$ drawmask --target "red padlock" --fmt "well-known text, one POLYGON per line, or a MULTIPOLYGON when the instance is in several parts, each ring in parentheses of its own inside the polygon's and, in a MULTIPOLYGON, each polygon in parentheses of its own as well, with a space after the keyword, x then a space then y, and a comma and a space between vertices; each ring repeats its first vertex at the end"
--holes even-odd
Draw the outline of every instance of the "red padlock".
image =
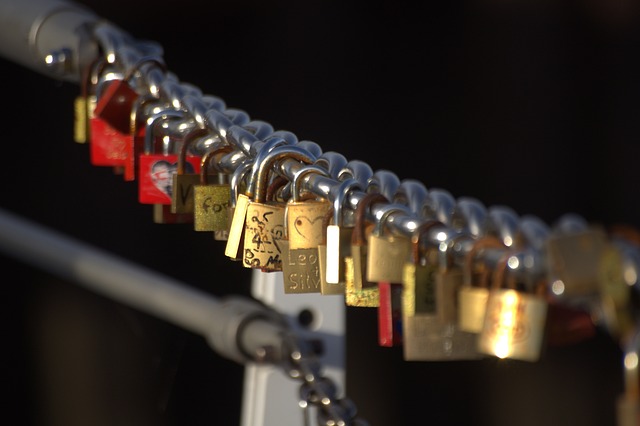
MULTIPOLYGON (((158 122, 168 123, 169 119, 190 119, 185 112, 170 109, 158 113, 149 118, 146 125, 143 153, 139 155, 138 180, 139 184, 138 199, 141 204, 158 204, 171 206, 173 187, 173 176, 177 171, 179 150, 184 140, 184 134, 172 135, 166 131, 161 134, 157 134, 158 122), (162 150, 156 149, 156 140, 162 141, 162 150)), ((185 155, 185 166, 191 169, 196 174, 200 172, 200 156, 185 155)))

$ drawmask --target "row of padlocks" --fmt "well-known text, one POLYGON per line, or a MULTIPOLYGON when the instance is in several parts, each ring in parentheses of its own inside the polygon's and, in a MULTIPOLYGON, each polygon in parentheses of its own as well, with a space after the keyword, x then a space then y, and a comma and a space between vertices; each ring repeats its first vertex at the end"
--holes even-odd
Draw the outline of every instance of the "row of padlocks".
POLYGON ((132 40, 107 25, 97 26, 94 34, 102 54, 86 68, 76 106, 76 142, 87 143, 93 166, 110 167, 126 181, 137 183, 139 203, 152 205, 155 223, 192 223, 195 232, 210 232, 215 240, 224 242, 224 255, 243 267, 283 274, 284 292, 289 295, 316 293, 320 296, 343 297, 347 306, 377 309, 378 344, 383 347, 402 346, 405 361, 449 361, 477 359, 488 356, 534 362, 540 359, 546 345, 567 345, 589 338, 599 326, 613 335, 623 348, 626 394, 619 400, 620 425, 638 424, 638 272, 640 268, 640 232, 624 225, 607 229, 587 223, 577 215, 567 215, 550 227, 533 217, 520 217, 503 205, 489 209, 473 198, 455 200, 446 190, 428 189, 416 180, 400 180, 389 170, 374 171, 365 163, 326 151, 312 141, 300 141, 290 132, 276 131, 266 122, 251 119, 245 111, 228 108, 221 98, 201 93, 197 87, 183 82, 167 70, 158 45, 132 40))

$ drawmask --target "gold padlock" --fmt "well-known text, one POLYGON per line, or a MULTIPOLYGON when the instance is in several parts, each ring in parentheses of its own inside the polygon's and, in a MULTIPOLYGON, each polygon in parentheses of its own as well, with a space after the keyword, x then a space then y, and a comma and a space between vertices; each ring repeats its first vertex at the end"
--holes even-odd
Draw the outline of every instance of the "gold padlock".
POLYGON ((185 136, 180 149, 177 162, 176 171, 172 176, 171 209, 172 213, 194 213, 194 200, 193 187, 200 182, 200 173, 197 173, 193 170, 187 170, 187 165, 191 166, 185 159, 192 144, 200 138, 208 135, 208 130, 201 128, 196 128, 185 136))
POLYGON ((465 256, 463 271, 463 283, 458 292, 458 325, 461 330, 471 333, 480 333, 482 329, 484 321, 486 305, 489 294, 488 282, 489 280, 489 272, 486 265, 481 262, 477 262, 476 256, 483 250, 488 249, 494 249, 501 250, 506 248, 500 239, 491 235, 487 235, 476 240, 471 248, 465 256))
POLYGON ((354 190, 361 189, 361 185, 357 180, 350 178, 332 188, 332 207, 328 212, 323 224, 325 230, 323 234, 323 243, 318 245, 321 279, 321 295, 344 295, 346 283, 344 258, 350 255, 350 244, 353 228, 344 226, 344 215, 343 208, 349 194, 354 190))
POLYGON ((218 156, 232 151, 231 147, 227 145, 221 147, 215 148, 208 151, 204 154, 201 160, 201 168, 199 178, 199 182, 193 186, 194 220, 194 231, 200 231, 217 232, 222 231, 227 232, 228 222, 227 214, 231 196, 230 184, 221 182, 216 184, 209 182, 209 171, 211 162, 217 163, 218 156))
POLYGON ((345 257, 345 302, 348 306, 365 307, 379 307, 379 292, 378 283, 366 280, 367 252, 367 228, 373 227, 372 223, 368 225, 366 215, 372 205, 376 203, 389 203, 388 199, 383 195, 379 193, 369 193, 362 198, 358 203, 355 214, 355 225, 352 233, 351 246, 351 255, 345 257))
POLYGON ((538 361, 543 347, 548 305, 547 300, 540 294, 527 292, 517 289, 517 281, 512 271, 520 267, 520 262, 514 251, 503 254, 493 272, 491 287, 486 305, 485 316, 482 329, 478 337, 478 349, 481 353, 498 357, 534 362, 538 361))
POLYGON ((308 165, 315 161, 315 157, 307 151, 299 147, 286 145, 273 148, 261 159, 254 162, 251 178, 247 192, 247 196, 253 198, 247 208, 245 223, 245 231, 243 247, 243 267, 259 269, 265 272, 282 271, 282 259, 283 253, 279 243, 284 237, 284 217, 285 207, 284 203, 271 201, 266 199, 269 174, 277 162, 284 160, 296 160, 308 165))
POLYGON ((291 198, 286 204, 285 217, 285 229, 287 249, 282 267, 285 294, 321 293, 321 286, 318 245, 322 243, 323 235, 323 220, 332 206, 326 199, 320 199, 312 193, 302 194, 301 183, 308 174, 317 174, 328 177, 326 170, 317 166, 311 165, 302 168, 295 174, 292 181, 291 198))
POLYGON ((367 271, 367 280, 373 282, 385 282, 401 284, 403 279, 403 271, 405 262, 409 257, 411 249, 411 243, 408 237, 391 233, 385 234, 384 230, 386 222, 391 215, 397 213, 412 214, 407 206, 400 204, 392 203, 385 206, 380 209, 380 214, 375 227, 368 238, 367 271))

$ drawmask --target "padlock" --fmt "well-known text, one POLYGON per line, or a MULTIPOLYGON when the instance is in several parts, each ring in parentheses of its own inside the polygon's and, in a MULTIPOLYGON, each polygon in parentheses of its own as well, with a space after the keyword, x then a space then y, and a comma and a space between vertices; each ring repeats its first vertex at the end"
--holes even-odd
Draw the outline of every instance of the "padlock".
POLYGON ((391 203, 379 209, 380 213, 372 233, 368 236, 367 272, 367 280, 371 282, 388 282, 400 284, 403 278, 403 269, 406 259, 410 256, 411 244, 409 238, 403 235, 399 235, 392 233, 385 234, 384 231, 386 221, 391 214, 398 213, 403 213, 410 215, 411 213, 408 207, 404 205, 395 203, 391 203))
POLYGON ((384 235, 384 229, 387 221, 392 214, 403 213, 407 215, 412 214, 406 205, 390 203, 379 208, 376 213, 377 221, 372 233, 368 237, 367 280, 378 282, 379 304, 377 311, 378 315, 378 344, 383 347, 402 346, 402 310, 403 272, 404 264, 409 257, 411 250, 411 243, 408 237, 401 235, 384 235))
POLYGON ((344 225, 344 206, 351 192, 362 188, 357 180, 350 178, 333 187, 330 192, 332 207, 327 214, 327 220, 323 222, 324 231, 322 244, 318 245, 319 259, 321 271, 321 295, 344 295, 346 283, 344 258, 350 256, 350 245, 353 228, 344 225))
POLYGON ((126 181, 135 181, 137 176, 139 157, 144 151, 145 141, 145 136, 147 125, 147 120, 156 114, 170 108, 167 102, 161 100, 148 93, 142 95, 137 98, 132 107, 130 117, 130 131, 125 143, 126 157, 123 167, 123 179, 126 181))
POLYGON ((142 66, 151 64, 161 69, 162 73, 166 72, 166 66, 161 57, 151 56, 144 56, 136 61, 127 71, 123 78, 116 80, 106 88, 96 104, 95 111, 95 116, 106 122, 114 129, 122 134, 128 134, 130 131, 130 119, 131 111, 136 100, 139 96, 137 89, 131 83, 132 79, 142 66))
POLYGON ((458 326, 463 331, 471 333, 480 333, 482 329, 484 321, 486 305, 489 294, 489 271, 487 266, 482 262, 477 262, 476 258, 481 251, 487 249, 502 250, 506 249, 501 240, 491 234, 474 241, 472 246, 465 255, 463 270, 463 284, 458 291, 458 326))
POLYGON ((640 374, 638 370, 639 366, 640 352, 640 325, 636 321, 630 335, 621 340, 621 347, 623 351, 623 358, 622 362, 623 372, 624 392, 616 399, 616 426, 636 426, 640 425, 640 374))
MULTIPOLYGON (((178 155, 175 151, 176 145, 181 146, 183 135, 169 135, 168 130, 157 136, 158 124, 162 123, 163 129, 170 129, 169 123, 170 119, 188 119, 183 112, 169 109, 155 114, 147 120, 145 131, 145 138, 144 151, 139 155, 138 168, 138 201, 142 204, 161 204, 168 205, 170 212, 171 206, 173 183, 173 175, 177 170, 178 155), (156 139, 160 140, 163 147, 161 152, 155 149, 156 139)), ((186 155, 184 160, 189 163, 194 173, 200 173, 200 156, 186 155)))
POLYGON ((438 300, 436 292, 436 274, 440 267, 437 256, 439 246, 423 248, 422 237, 427 236, 435 228, 445 226, 440 221, 432 220, 420 225, 414 232, 412 236, 412 250, 411 261, 405 262, 402 297, 402 330, 403 356, 405 361, 441 361, 477 359, 481 355, 477 352, 475 335, 460 331, 454 322, 442 323, 438 316, 438 300))
POLYGON ((316 158, 302 148, 291 146, 283 145, 274 147, 265 156, 258 155, 254 163, 247 196, 252 199, 246 209, 245 228, 243 247, 243 267, 259 269, 265 272, 282 271, 282 259, 283 253, 279 243, 284 236, 284 216, 285 208, 284 203, 267 200, 266 195, 269 175, 277 162, 287 159, 300 161, 305 164, 311 164, 316 158))
POLYGON ((597 326, 603 326, 614 339, 619 340, 627 337, 634 327, 634 321, 633 306, 631 294, 631 287, 635 282, 625 272, 630 270, 628 265, 630 261, 622 245, 613 241, 609 241, 604 244, 601 257, 598 263, 598 293, 596 309, 597 313, 592 315, 597 326))
POLYGON ((77 143, 87 143, 90 139, 90 132, 89 119, 95 110, 96 98, 95 93, 90 90, 97 82, 100 74, 106 63, 103 57, 98 56, 89 63, 82 71, 80 89, 80 93, 74 98, 74 141, 77 143))
MULTIPOLYGON (((200 232, 212 232, 224 233, 226 240, 228 233, 228 211, 230 203, 231 193, 230 183, 225 182, 211 183, 209 173, 211 163, 217 164, 220 155, 231 152, 232 148, 227 145, 217 146, 208 151, 202 156, 200 169, 199 182, 193 186, 194 222, 194 230, 200 232)), ((218 178, 223 181, 225 175, 218 171, 218 178)))
POLYGON ((514 272, 522 263, 514 251, 504 253, 493 270, 490 292, 486 303, 485 316, 482 329, 478 337, 478 351, 486 355, 532 362, 538 361, 542 351, 544 342, 548 304, 546 299, 538 293, 540 289, 534 289, 535 292, 526 292, 518 289, 518 283, 514 272))
POLYGON ((321 285, 318 246, 323 241, 323 219, 331 209, 331 205, 326 199, 320 198, 311 193, 302 194, 302 187, 303 179, 310 174, 317 174, 328 177, 326 170, 314 165, 309 165, 303 167, 295 173, 292 181, 291 192, 292 198, 286 203, 285 218, 285 239, 280 242, 287 246, 282 250, 285 254, 282 265, 285 294, 321 293, 321 285))
POLYGON ((367 252, 367 238, 373 223, 367 223, 367 214, 372 205, 378 203, 389 203, 389 200, 383 195, 379 193, 369 193, 358 202, 355 214, 355 225, 352 233, 351 246, 351 255, 345 257, 345 303, 349 306, 379 308, 379 294, 378 283, 366 280, 367 252))
POLYGON ((585 229, 560 231, 551 232, 546 241, 546 250, 548 269, 548 280, 555 290, 552 294, 559 299, 583 298, 595 296, 599 290, 598 283, 598 269, 599 261, 603 254, 606 238, 605 231, 596 226, 590 226, 585 229))
MULTIPOLYGON (((185 137, 181 145, 176 167, 176 171, 172 176, 171 213, 194 213, 194 198, 193 187, 201 181, 201 172, 196 173, 188 167, 186 162, 186 158, 190 151, 192 151, 193 145, 198 139, 209 135, 209 130, 197 127, 188 133, 185 137)), ((201 156, 194 155, 201 164, 201 156)))

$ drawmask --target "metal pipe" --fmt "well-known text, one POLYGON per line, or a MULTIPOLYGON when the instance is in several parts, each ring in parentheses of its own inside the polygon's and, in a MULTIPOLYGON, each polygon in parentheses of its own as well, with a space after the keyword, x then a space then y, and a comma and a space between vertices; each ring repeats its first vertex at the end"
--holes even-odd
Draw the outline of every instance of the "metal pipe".
POLYGON ((282 347, 282 335, 285 330, 284 321, 276 312, 251 299, 237 296, 225 298, 221 300, 178 281, 132 263, 91 246, 67 237, 8 212, 0 210, 0 250, 7 255, 78 284, 96 293, 149 314, 197 334, 203 335, 216 352, 241 364, 253 360, 267 346, 276 351, 270 358, 278 362, 281 355, 277 350, 282 347))

